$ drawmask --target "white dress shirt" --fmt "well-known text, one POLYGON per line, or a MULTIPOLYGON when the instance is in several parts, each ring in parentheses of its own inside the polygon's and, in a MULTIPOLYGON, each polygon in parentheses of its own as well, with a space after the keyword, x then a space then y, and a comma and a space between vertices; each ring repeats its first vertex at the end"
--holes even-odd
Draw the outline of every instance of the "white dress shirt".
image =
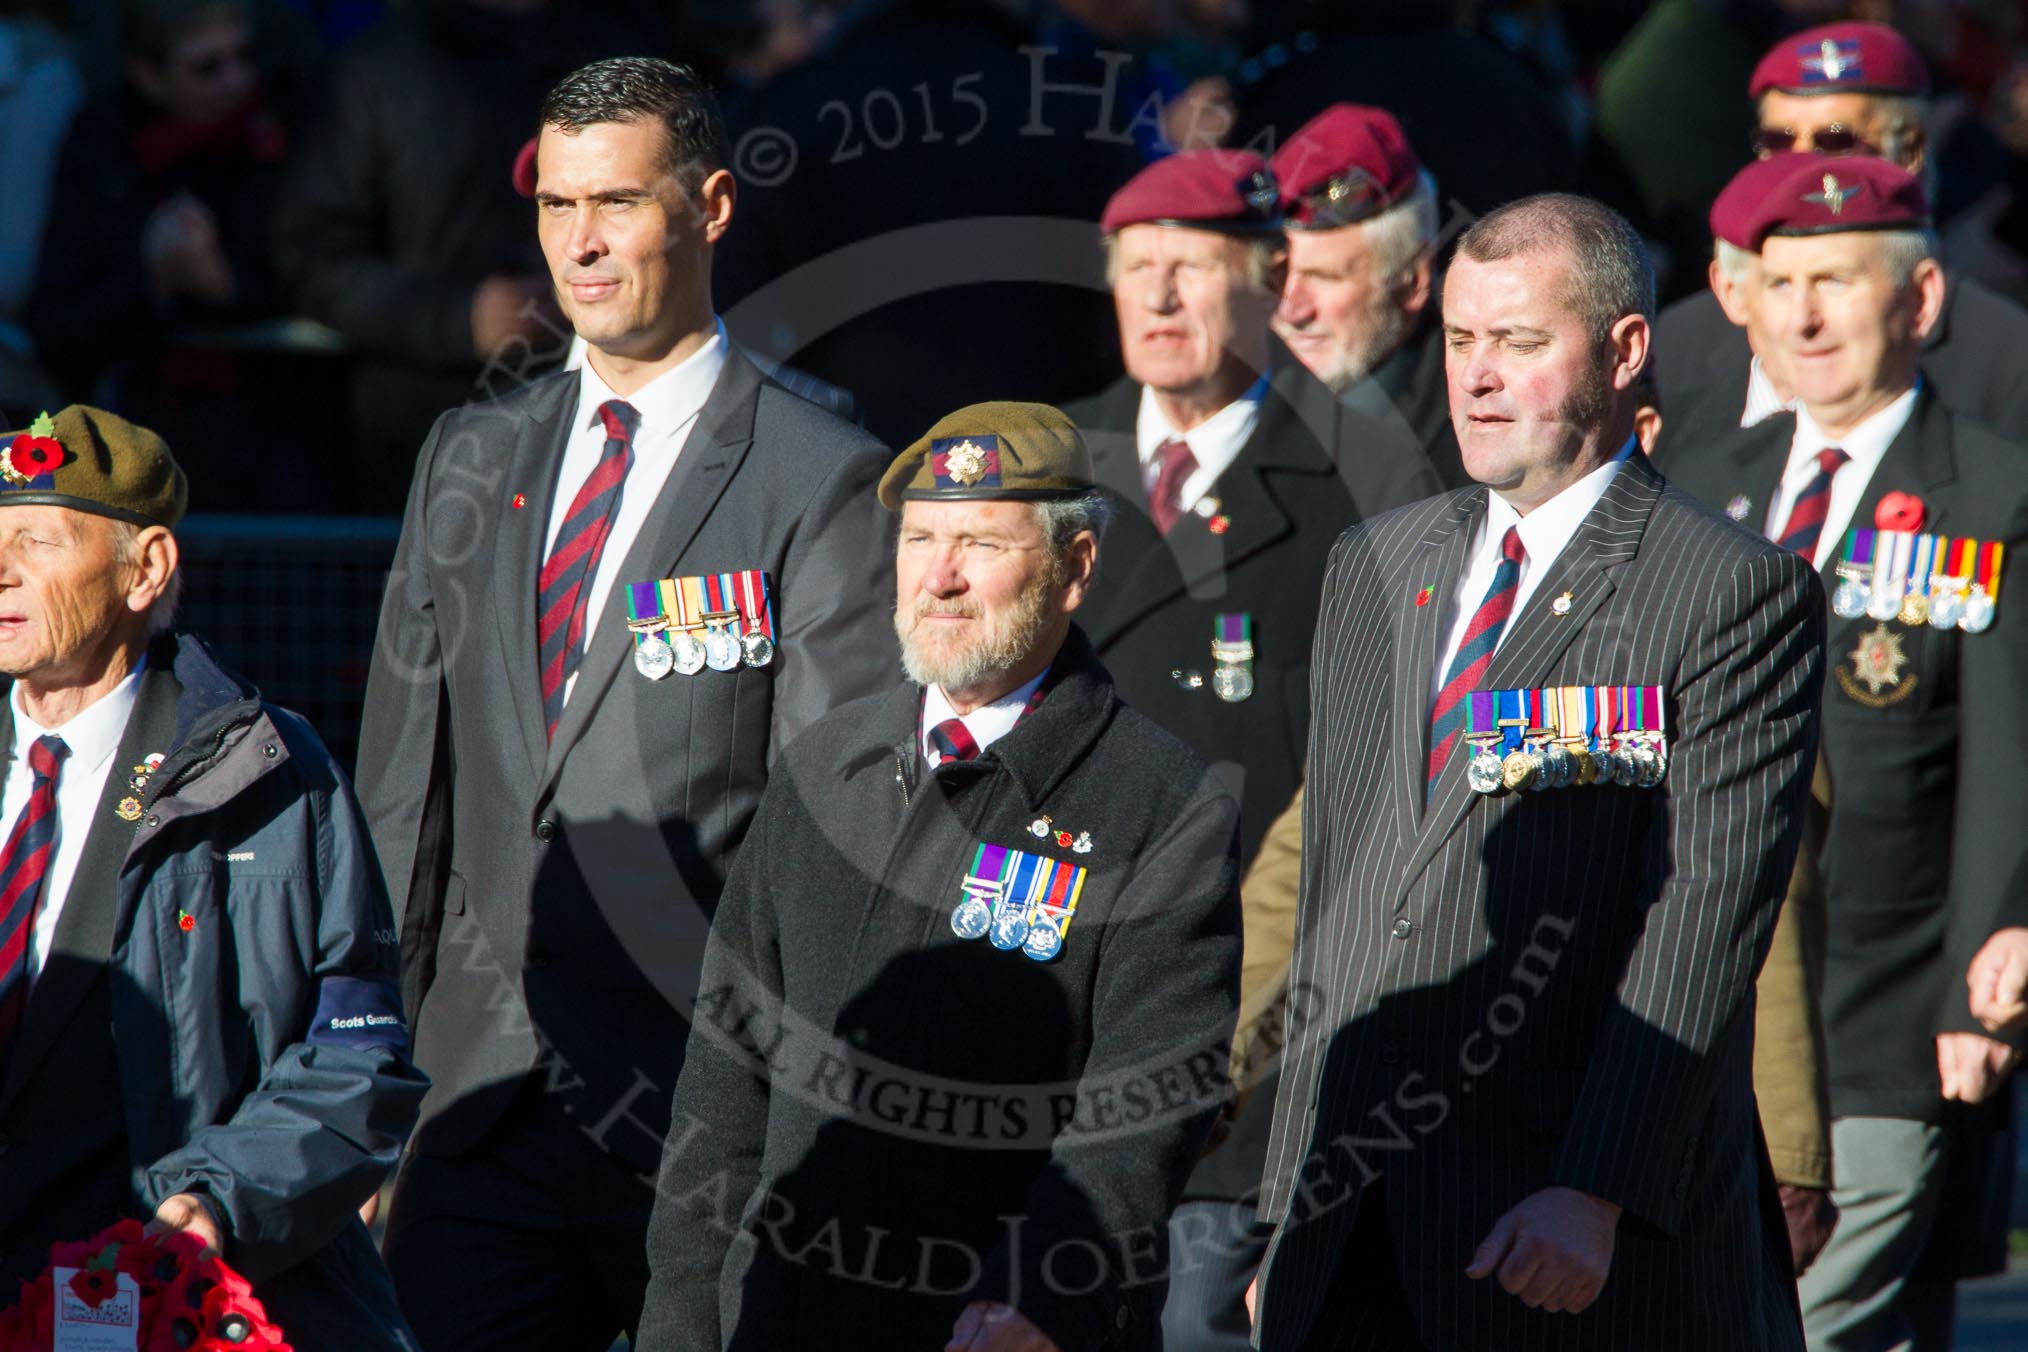
POLYGON ((1197 465, 1184 481, 1179 496, 1179 510, 1189 513, 1236 459, 1257 426, 1262 402, 1268 387, 1268 379, 1264 374, 1244 394, 1187 432, 1176 430, 1158 407, 1153 389, 1144 385, 1136 421, 1136 436, 1144 493, 1152 493, 1160 468, 1156 453, 1161 445, 1172 438, 1187 442, 1197 465))
MULTIPOLYGON (((632 441, 632 459, 623 484, 619 504, 586 599, 587 624, 602 615, 625 558, 668 479, 727 360, 729 348, 722 321, 717 321, 715 332, 695 354, 624 399, 640 415, 632 441)), ((606 434, 597 409, 617 396, 586 362, 579 369, 580 390, 576 417, 561 461, 542 556, 546 561, 567 518, 572 501, 604 452, 606 434)), ((565 687, 566 703, 577 679, 574 673, 565 687)))
POLYGON ((930 740, 929 731, 948 718, 959 717, 982 753, 994 742, 1012 730, 1024 712, 1028 701, 1048 673, 1046 668, 1043 673, 1000 698, 965 715, 958 715, 940 686, 931 684, 925 691, 918 733, 918 744, 925 763, 933 769, 946 758, 930 740))
POLYGON ((1834 445, 1844 450, 1851 459, 1834 475, 1814 561, 1820 569, 1837 553, 1870 480, 1888 448, 1912 415, 1919 384, 1838 439, 1830 438, 1820 429, 1805 406, 1796 406, 1796 426, 1787 463, 1767 519, 1767 536, 1778 539, 1794 500, 1818 473, 1817 455, 1821 450, 1834 445))
MULTIPOLYGON (((60 727, 44 728, 33 721, 21 706, 18 683, 9 701, 13 722, 13 755, 0 790, 0 842, 9 837, 33 790, 33 775, 26 748, 36 740, 52 733, 61 737, 69 749, 57 772, 57 829, 37 917, 30 936, 29 972, 39 975, 50 951, 53 935, 96 812, 100 809, 109 773, 132 774, 132 767, 114 767, 113 759, 135 703, 145 659, 117 686, 60 727)), ((166 753, 167 746, 147 749, 166 753)))
POLYGON ((1782 399, 1769 378, 1759 357, 1755 355, 1750 362, 1748 390, 1740 421, 1741 428, 1750 428, 1776 414, 1796 407, 1795 401, 1782 399))
POLYGON ((1501 543, 1509 527, 1518 527, 1524 551, 1514 605, 1507 623, 1508 630, 1524 610, 1534 591, 1591 510, 1595 507, 1637 445, 1632 436, 1611 460, 1523 516, 1496 491, 1488 491, 1488 507, 1467 553, 1467 564, 1448 603, 1444 641, 1429 697, 1433 705, 1473 617, 1487 594, 1502 558, 1501 543))

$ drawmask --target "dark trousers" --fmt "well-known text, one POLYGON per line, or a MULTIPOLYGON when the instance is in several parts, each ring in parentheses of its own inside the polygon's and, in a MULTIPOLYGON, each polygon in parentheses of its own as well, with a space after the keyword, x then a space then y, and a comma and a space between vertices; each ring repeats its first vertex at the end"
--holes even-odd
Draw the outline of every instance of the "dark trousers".
POLYGON ((402 1306, 425 1352, 606 1352, 620 1334, 637 1330, 648 1275, 644 1240, 654 1192, 630 1165, 602 1149, 532 1080, 494 1129, 471 1151, 452 1159, 411 1155, 404 1161, 391 1205, 384 1251, 402 1306))
POLYGON ((1217 1201, 1184 1201, 1170 1219, 1170 1283, 1162 1314, 1162 1352, 1245 1352, 1250 1346, 1250 1324, 1244 1296, 1258 1269, 1273 1230, 1256 1223, 1254 1204, 1217 1201))
POLYGON ((1404 1287, 1387 1225, 1384 1197, 1379 1187, 1366 1188, 1327 1292, 1303 1346, 1305 1352, 1425 1352, 1404 1287))

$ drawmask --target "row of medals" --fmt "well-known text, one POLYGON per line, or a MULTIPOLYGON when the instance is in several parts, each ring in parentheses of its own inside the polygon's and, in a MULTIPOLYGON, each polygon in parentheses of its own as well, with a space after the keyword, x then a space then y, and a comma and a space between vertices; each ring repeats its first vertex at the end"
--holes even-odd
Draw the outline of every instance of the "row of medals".
POLYGON ((729 625, 740 618, 736 613, 715 613, 704 615, 704 636, 699 638, 694 628, 675 628, 664 618, 628 621, 630 631, 648 636, 635 644, 634 660, 638 671, 649 679, 660 680, 674 671, 690 676, 706 668, 726 673, 743 665, 758 668, 770 664, 776 647, 772 639, 757 629, 735 634, 729 625))
POLYGON ((967 941, 986 936, 994 947, 1004 951, 1021 950, 1025 956, 1037 961, 1049 961, 1060 951, 1063 940, 1060 925, 1054 918, 1046 916, 1032 923, 1025 914, 1011 911, 999 914, 986 898, 998 895, 997 887, 967 878, 966 899, 953 912, 950 923, 953 933, 967 941))
POLYGON ((1925 591, 1906 588, 1899 596, 1892 587, 1875 590, 1869 580, 1870 569, 1841 564, 1837 569, 1841 580, 1833 594, 1832 609, 1840 618, 1855 619, 1866 616, 1882 622, 1895 620, 1912 627, 1926 624, 1940 630, 1956 628, 1971 633, 1984 633, 1996 619, 1996 604, 1982 583, 1966 587, 1964 578, 1934 577, 1925 591))
POLYGON ((1548 740, 1546 731, 1530 735, 1533 740, 1519 749, 1501 754, 1498 734, 1480 734, 1475 737, 1476 749, 1466 771, 1472 790, 1489 795, 1587 785, 1653 788, 1661 784, 1667 769, 1666 738, 1659 732, 1631 732, 1618 734, 1615 747, 1589 747, 1582 739, 1548 740))

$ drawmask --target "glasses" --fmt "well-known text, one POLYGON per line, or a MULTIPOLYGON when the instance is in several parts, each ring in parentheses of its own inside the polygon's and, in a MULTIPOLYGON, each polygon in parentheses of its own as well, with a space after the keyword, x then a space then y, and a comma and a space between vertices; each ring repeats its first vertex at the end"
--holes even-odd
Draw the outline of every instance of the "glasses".
POLYGON ((1305 211, 1304 228, 1325 229, 1357 223, 1371 218, 1390 205, 1384 185, 1361 169, 1353 168, 1329 179, 1323 187, 1300 199, 1305 211))
POLYGON ((1756 129, 1751 138, 1751 148, 1757 156, 1763 157, 1794 150, 1799 150, 1829 156, 1839 156, 1855 154, 1877 155, 1880 151, 1856 131, 1840 123, 1834 123, 1809 133, 1799 135, 1794 129, 1763 127, 1756 129))

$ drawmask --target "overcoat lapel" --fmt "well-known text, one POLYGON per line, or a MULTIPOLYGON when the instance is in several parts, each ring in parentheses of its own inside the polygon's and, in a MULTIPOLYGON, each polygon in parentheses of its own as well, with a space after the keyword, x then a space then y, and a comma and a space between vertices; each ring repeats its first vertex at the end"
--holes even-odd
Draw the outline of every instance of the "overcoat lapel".
POLYGON ((495 630, 516 720, 526 747, 531 775, 540 770, 549 752, 544 721, 536 625, 537 585, 548 524, 558 492, 576 492, 577 485, 562 487, 557 480, 579 400, 580 384, 577 379, 558 379, 544 403, 533 410, 525 422, 513 451, 507 480, 496 488, 502 498, 525 491, 527 507, 502 511, 496 539, 497 560, 494 578, 495 630))
MULTIPOLYGON (((734 350, 706 402, 699 421, 625 559, 606 606, 608 613, 624 603, 626 581, 675 577, 682 557, 752 446, 761 375, 748 359, 734 350)), ((551 790, 570 750, 582 735, 618 670, 629 655, 634 642, 623 624, 587 622, 587 648, 545 760, 542 793, 551 790)))
MULTIPOLYGON (((110 962, 114 938, 119 926, 119 880, 136 827, 117 816, 119 801, 133 793, 127 779, 150 752, 167 752, 176 731, 175 710, 178 688, 171 672, 151 666, 143 676, 135 705, 114 756, 98 806, 88 821, 61 821, 60 830, 86 832, 79 864, 68 886, 41 979, 35 983, 4 1087, 0 1087, 0 1110, 4 1110, 62 1034, 89 989, 110 962)), ((12 719, 0 719, 0 737, 11 743, 12 719)))
MULTIPOLYGON (((1541 687, 1549 680, 1559 659, 1615 589, 1612 571, 1635 557, 1647 521, 1665 481, 1638 452, 1628 460, 1533 591, 1525 608, 1511 619, 1488 668, 1484 689, 1524 689, 1541 687), (1552 608, 1556 599, 1567 592, 1572 600, 1568 612, 1559 616, 1552 608)), ((1468 787, 1465 756, 1455 754, 1438 780, 1401 881, 1401 898, 1480 797, 1468 787)))

